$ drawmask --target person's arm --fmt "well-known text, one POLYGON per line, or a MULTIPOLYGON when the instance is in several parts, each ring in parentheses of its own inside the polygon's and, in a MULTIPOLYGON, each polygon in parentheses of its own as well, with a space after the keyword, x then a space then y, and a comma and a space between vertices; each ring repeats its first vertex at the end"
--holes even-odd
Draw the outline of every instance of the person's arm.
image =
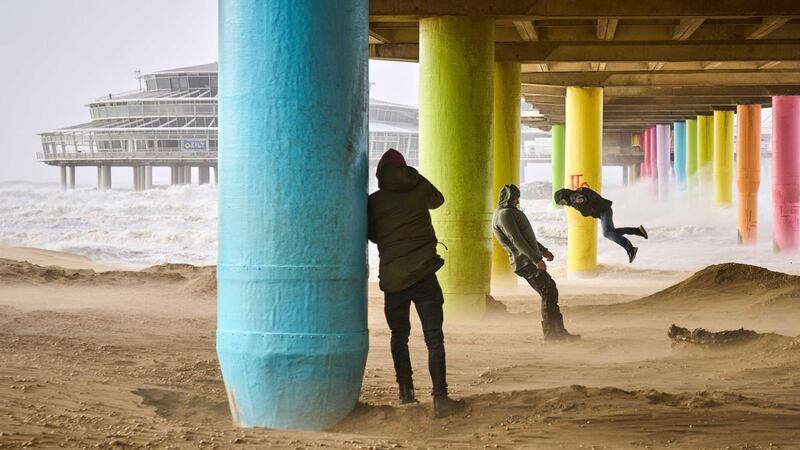
POLYGON ((523 213, 518 211, 518 214, 514 214, 514 210, 508 209, 498 216, 498 222, 502 230, 514 246, 517 249, 535 263, 539 263, 542 259, 542 254, 539 249, 538 244, 534 236, 532 240, 528 240, 528 235, 532 236, 533 232, 528 222, 527 226, 527 230, 522 227, 527 221, 523 213), (521 216, 522 220, 518 220, 517 216, 521 216))
POLYGON ((428 192, 426 201, 426 205, 428 209, 435 209, 441 206, 444 202, 444 197, 442 193, 428 180, 420 174, 419 177, 419 182, 425 184, 428 188, 428 192))

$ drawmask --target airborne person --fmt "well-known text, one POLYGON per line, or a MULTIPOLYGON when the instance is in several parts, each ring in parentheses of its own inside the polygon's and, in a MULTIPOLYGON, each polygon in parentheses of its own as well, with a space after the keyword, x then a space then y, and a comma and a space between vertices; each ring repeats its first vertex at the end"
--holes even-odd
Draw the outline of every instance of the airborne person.
POLYGON ((581 187, 576 190, 560 189, 554 195, 554 201, 560 205, 573 207, 585 217, 592 217, 600 220, 603 236, 624 248, 628 255, 630 264, 635 259, 638 249, 623 235, 635 235, 648 239, 648 233, 643 226, 633 227, 616 228, 613 222, 612 202, 604 198, 588 187, 581 187))
POLYGON ((563 318, 558 305, 558 290, 555 282, 548 273, 544 259, 551 261, 555 258, 552 253, 537 240, 527 216, 519 209, 520 189, 511 183, 503 187, 499 194, 498 205, 492 220, 492 227, 496 239, 509 255, 510 264, 517 275, 525 279, 541 297, 541 311, 543 335, 546 341, 575 340, 580 339, 579 335, 570 334, 564 327, 563 318))
POLYGON ((444 338, 442 329, 443 319, 443 294, 435 273, 444 265, 444 261, 436 252, 437 241, 429 210, 439 208, 445 202, 442 193, 415 169, 407 166, 402 154, 390 148, 379 161, 376 174, 379 190, 368 197, 368 239, 377 244, 379 252, 379 285, 385 296, 384 313, 391 332, 391 350, 399 391, 400 404, 416 402, 408 344, 410 331, 409 312, 413 301, 420 319, 428 352, 428 366, 433 385, 434 417, 445 417, 463 408, 463 403, 449 398, 447 389, 444 338))

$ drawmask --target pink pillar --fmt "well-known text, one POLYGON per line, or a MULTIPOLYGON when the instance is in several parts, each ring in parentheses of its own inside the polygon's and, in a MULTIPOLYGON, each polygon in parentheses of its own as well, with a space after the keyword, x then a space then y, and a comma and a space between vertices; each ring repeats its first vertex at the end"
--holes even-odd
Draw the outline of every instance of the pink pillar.
POLYGON ((658 178, 657 164, 659 150, 657 146, 657 137, 656 126, 649 128, 650 132, 649 136, 650 142, 650 165, 648 169, 650 174, 650 177, 656 179, 658 178))
POLYGON ((646 178, 650 176, 649 168, 650 170, 651 151, 650 142, 650 135, 651 129, 646 127, 643 137, 644 158, 642 170, 642 177, 646 178))
POLYGON ((671 173, 670 158, 671 125, 667 124, 660 124, 656 126, 657 134, 657 159, 656 163, 658 175, 658 185, 659 197, 663 199, 667 197, 671 173))
POLYGON ((800 96, 777 96, 772 99, 773 131, 773 233, 774 246, 776 251, 797 251, 800 246, 800 96))

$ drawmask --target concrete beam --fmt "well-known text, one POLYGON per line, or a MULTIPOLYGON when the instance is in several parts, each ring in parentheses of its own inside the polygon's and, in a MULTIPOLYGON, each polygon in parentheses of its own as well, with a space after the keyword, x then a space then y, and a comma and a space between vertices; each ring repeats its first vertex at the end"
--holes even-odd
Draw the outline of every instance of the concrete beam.
POLYGON ((651 72, 647 71, 637 72, 560 72, 538 73, 523 73, 521 79, 523 84, 563 86, 622 86, 724 86, 795 85, 800 84, 800 72, 791 70, 784 71, 780 70, 760 71, 754 70, 722 70, 720 71, 667 71, 651 72))
POLYGON ((524 41, 538 41, 539 37, 534 22, 529 20, 522 20, 520 21, 513 21, 514 25, 520 37, 524 41))
MULTIPOLYGON (((661 41, 545 42, 500 42, 495 44, 495 61, 516 61, 524 63, 626 62, 697 62, 706 63, 729 62, 754 62, 785 61, 800 62, 800 43, 796 40, 787 40, 707 41, 696 41, 661 41)), ((398 43, 396 44, 370 44, 369 53, 370 58, 377 59, 410 61, 418 60, 419 51, 417 43, 398 43)))
POLYGON ((605 18, 597 18, 597 28, 596 32, 598 40, 604 40, 609 41, 614 39, 614 38, 619 20, 615 18, 603 17, 605 18))
POLYGON ((762 24, 747 36, 747 39, 760 39, 765 37, 769 34, 778 29, 787 23, 792 17, 766 17, 762 20, 762 24))
POLYGON ((487 16, 496 18, 513 19, 538 18, 544 19, 595 18, 605 17, 650 19, 655 18, 683 18, 696 17, 719 18, 741 17, 800 16, 800 3, 795 0, 774 0, 766 1, 736 0, 718 1, 672 0, 668 2, 655 2, 636 0, 594 0, 590 2, 573 0, 498 0, 466 2, 462 0, 370 0, 369 5, 370 21, 402 21, 417 20, 421 17, 443 15, 487 16))
POLYGON ((673 40, 686 40, 702 25, 706 18, 700 17, 692 17, 690 18, 684 18, 680 19, 680 23, 674 27, 673 32, 673 40))

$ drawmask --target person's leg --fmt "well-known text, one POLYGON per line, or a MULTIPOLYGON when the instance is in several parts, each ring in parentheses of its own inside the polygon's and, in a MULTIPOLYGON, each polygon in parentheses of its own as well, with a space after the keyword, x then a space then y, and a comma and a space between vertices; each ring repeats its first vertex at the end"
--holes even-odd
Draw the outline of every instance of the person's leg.
POLYGON ((408 339, 410 332, 409 312, 410 306, 410 299, 406 291, 398 293, 385 293, 385 303, 384 310, 386 319, 391 332, 391 338, 390 345, 396 376, 397 383, 401 386, 412 385, 412 371, 408 346, 408 339))
MULTIPOLYGON (((644 236, 642 227, 616 227, 613 222, 613 209, 609 208, 608 212, 608 220, 610 227, 614 229, 618 234, 623 235, 633 235, 645 237, 644 236)), ((602 225, 602 218, 601 223, 602 225)))
POLYGON ((433 396, 447 395, 446 370, 446 362, 443 331, 443 294, 436 275, 432 274, 414 287, 413 300, 422 325, 425 341, 428 351, 428 364, 433 386, 433 396))
POLYGON ((550 275, 545 271, 540 271, 533 266, 529 266, 519 271, 518 275, 522 276, 541 297, 541 309, 543 333, 546 340, 553 339, 579 338, 579 336, 568 333, 563 324, 563 319, 558 302, 558 291, 556 283, 550 275))
POLYGON ((629 254, 633 246, 630 241, 619 232, 626 229, 616 229, 613 222, 613 210, 610 208, 600 216, 600 222, 604 237, 614 242, 624 248, 629 254))

